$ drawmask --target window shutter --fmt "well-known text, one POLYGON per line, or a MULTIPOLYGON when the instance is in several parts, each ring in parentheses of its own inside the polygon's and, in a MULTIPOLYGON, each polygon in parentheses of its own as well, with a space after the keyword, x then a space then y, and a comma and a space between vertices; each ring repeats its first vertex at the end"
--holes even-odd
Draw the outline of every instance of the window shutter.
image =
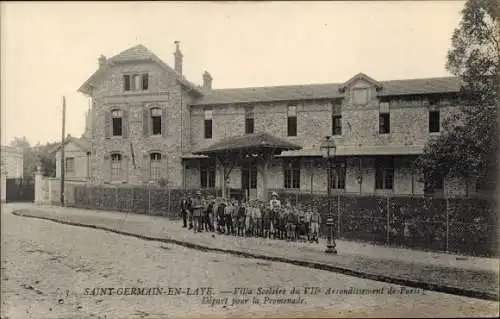
POLYGON ((167 136, 167 111, 165 107, 163 107, 162 110, 162 126, 161 128, 162 136, 165 137, 167 136))
POLYGON ((149 114, 150 113, 148 108, 145 108, 143 111, 143 134, 146 138, 147 137, 150 135, 149 126, 150 117, 149 114))
POLYGON ((148 182, 150 178, 150 174, 149 170, 150 166, 150 154, 148 153, 144 153, 143 156, 143 160, 141 172, 142 177, 142 181, 147 183, 148 182))
POLYGON ((111 159, 109 155, 105 155, 104 158, 104 167, 103 165, 104 171, 103 178, 104 182, 110 182, 111 180, 111 159))
POLYGON ((144 90, 148 90, 148 74, 143 74, 142 77, 142 89, 144 90))
POLYGON ((124 89, 125 91, 129 91, 130 89, 130 75, 125 75, 123 76, 124 84, 124 89))
POLYGON ((105 138, 110 138, 112 129, 112 123, 111 114, 109 110, 106 110, 105 113, 105 138))
POLYGON ((94 115, 96 110, 96 104, 94 101, 92 104, 91 112, 90 110, 91 128, 91 138, 95 138, 96 124, 96 119, 94 115))
POLYGON ((123 132, 122 133, 122 137, 126 139, 127 138, 128 138, 129 123, 128 118, 128 112, 127 110, 123 110, 122 113, 122 128, 123 132))
POLYGON ((168 160, 166 152, 161 154, 162 158, 162 163, 161 174, 161 178, 167 179, 168 181, 168 160))

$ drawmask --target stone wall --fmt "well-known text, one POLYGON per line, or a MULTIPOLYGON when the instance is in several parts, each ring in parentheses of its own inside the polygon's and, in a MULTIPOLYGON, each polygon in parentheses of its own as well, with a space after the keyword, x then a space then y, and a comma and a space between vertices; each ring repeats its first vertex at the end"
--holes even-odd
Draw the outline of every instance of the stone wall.
MULTIPOLYGON (((417 152, 421 151, 431 135, 436 135, 428 131, 428 107, 423 105, 418 106, 410 105, 391 105, 390 110, 390 134, 379 134, 379 100, 375 98, 367 104, 362 106, 354 106, 349 104, 349 99, 344 101, 342 107, 342 136, 333 136, 340 152, 343 147, 348 151, 366 148, 415 148, 417 152)), ((319 146, 324 138, 331 135, 332 119, 332 108, 329 100, 317 100, 297 103, 297 137, 287 136, 287 103, 260 103, 253 105, 254 113, 255 132, 266 132, 302 146, 304 150, 314 150, 319 151, 319 146)), ((204 107, 198 106, 191 106, 191 139, 192 149, 198 149, 213 143, 221 139, 244 134, 245 116, 245 105, 220 105, 211 107, 213 114, 213 137, 209 139, 204 139, 204 107)), ((453 106, 442 106, 441 111, 441 123, 457 108, 453 106)))
POLYGON ((123 178, 121 182, 135 184, 149 182, 149 153, 156 152, 162 153, 163 176, 171 185, 182 186, 182 163, 181 158, 182 148, 189 148, 185 141, 190 137, 186 132, 187 103, 190 103, 189 96, 182 89, 174 73, 166 70, 153 62, 119 64, 108 70, 93 94, 93 117, 94 121, 92 139, 93 144, 92 161, 92 174, 94 183, 102 183, 109 182, 111 166, 109 155, 114 152, 121 154, 123 161, 123 178), (155 136, 148 136, 144 134, 144 110, 153 107, 160 107, 166 116, 162 120, 166 128, 165 132, 161 135, 155 136), (123 136, 107 138, 105 133, 107 112, 116 108, 126 111, 123 136), (122 73, 147 72, 149 76, 148 90, 139 92, 123 92, 122 73))

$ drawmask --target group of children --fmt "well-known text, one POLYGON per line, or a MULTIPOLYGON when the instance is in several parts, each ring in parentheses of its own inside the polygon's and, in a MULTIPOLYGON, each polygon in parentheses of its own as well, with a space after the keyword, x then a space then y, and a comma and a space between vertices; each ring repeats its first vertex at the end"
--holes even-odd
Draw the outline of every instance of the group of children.
POLYGON ((292 206, 288 200, 282 205, 276 193, 272 193, 272 198, 268 204, 260 200, 253 200, 243 203, 233 199, 227 200, 210 196, 206 198, 202 197, 199 191, 193 198, 182 200, 181 209, 183 217, 183 227, 187 227, 187 221, 189 221, 189 228, 196 232, 206 231, 239 236, 249 236, 289 240, 290 241, 308 241, 318 243, 319 229, 321 222, 321 217, 318 211, 309 206, 292 206))

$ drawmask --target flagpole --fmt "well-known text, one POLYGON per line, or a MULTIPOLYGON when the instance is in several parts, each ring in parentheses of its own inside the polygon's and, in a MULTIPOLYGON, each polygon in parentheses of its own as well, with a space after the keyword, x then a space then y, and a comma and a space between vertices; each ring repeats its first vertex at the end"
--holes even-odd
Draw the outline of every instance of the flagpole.
POLYGON ((65 176, 65 127, 66 105, 66 100, 64 95, 63 98, 62 120, 62 129, 61 150, 60 168, 61 174, 61 182, 60 189, 61 193, 60 194, 61 206, 64 206, 65 200, 64 196, 65 176))

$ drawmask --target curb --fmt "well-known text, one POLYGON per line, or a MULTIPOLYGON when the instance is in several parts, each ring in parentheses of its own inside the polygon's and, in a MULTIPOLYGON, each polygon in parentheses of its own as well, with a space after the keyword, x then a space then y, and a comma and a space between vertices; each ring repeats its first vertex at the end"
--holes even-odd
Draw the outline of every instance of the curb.
POLYGON ((55 218, 29 215, 30 214, 23 214, 22 210, 14 210, 10 214, 21 217, 40 219, 68 225, 97 229, 150 241, 155 241, 173 244, 197 250, 220 252, 241 257, 260 259, 291 264, 299 266, 323 270, 376 281, 405 286, 438 292, 484 300, 495 301, 499 300, 498 294, 462 288, 424 282, 407 279, 368 273, 326 264, 318 262, 313 262, 282 257, 276 257, 260 254, 234 250, 211 247, 169 238, 159 238, 117 230, 97 225, 66 221, 55 218))

